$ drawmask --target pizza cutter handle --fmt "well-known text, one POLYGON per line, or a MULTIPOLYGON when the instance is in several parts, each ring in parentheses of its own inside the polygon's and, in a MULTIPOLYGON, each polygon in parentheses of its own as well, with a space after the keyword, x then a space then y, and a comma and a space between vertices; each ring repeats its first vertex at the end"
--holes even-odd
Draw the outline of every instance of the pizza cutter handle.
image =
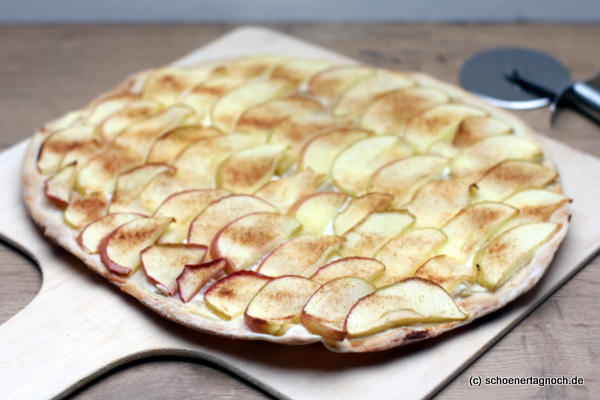
POLYGON ((551 106, 552 120, 554 122, 556 111, 564 104, 579 112, 593 121, 600 124, 600 91, 590 83, 586 82, 576 82, 557 96, 555 98, 551 106))
POLYGON ((96 377, 117 366, 152 354, 152 341, 147 335, 158 335, 150 330, 149 334, 139 326, 132 327, 127 321, 131 316, 127 311, 120 313, 114 302, 108 301, 104 305, 102 291, 89 295, 90 287, 77 282, 78 277, 60 274, 51 278, 29 305, 16 315, 0 326, 0 391, 2 399, 19 400, 52 399, 61 398, 71 393, 96 377))

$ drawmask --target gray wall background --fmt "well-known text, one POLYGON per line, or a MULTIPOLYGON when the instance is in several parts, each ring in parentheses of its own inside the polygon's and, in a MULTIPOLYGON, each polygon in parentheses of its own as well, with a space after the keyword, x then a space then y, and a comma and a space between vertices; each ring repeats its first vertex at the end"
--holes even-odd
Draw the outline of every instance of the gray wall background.
POLYGON ((507 21, 566 22, 600 22, 600 0, 309 0, 0 0, 0 24, 39 23, 112 23, 133 22, 137 23, 152 22, 282 22, 323 21, 340 22, 344 21, 369 22, 423 22, 432 21, 455 22, 502 22, 507 21))

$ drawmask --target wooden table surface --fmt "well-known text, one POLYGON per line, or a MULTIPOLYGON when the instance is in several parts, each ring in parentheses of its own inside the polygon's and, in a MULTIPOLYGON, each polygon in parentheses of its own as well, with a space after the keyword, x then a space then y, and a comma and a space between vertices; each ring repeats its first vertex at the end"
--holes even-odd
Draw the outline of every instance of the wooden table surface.
MULTIPOLYGON (((235 25, 152 25, 0 27, 0 149, 4 149, 28 137, 43 123, 82 105, 133 72, 165 64, 230 31, 235 25)), ((585 399, 598 398, 600 390, 600 303, 598 295, 600 256, 591 262, 489 350, 437 394, 436 399, 505 398, 585 399), (585 379, 584 386, 493 386, 469 387, 469 377, 572 377, 576 375, 585 379)), ((269 27, 360 60, 383 67, 424 71, 447 81, 457 83, 459 69, 468 57, 481 50, 499 46, 531 47, 554 55, 565 63, 575 79, 586 79, 600 70, 600 25, 429 25, 357 24, 282 24, 269 27)), ((188 359, 155 358, 126 365, 99 378, 69 397, 73 399, 259 399, 272 398, 268 394, 214 366, 188 359)), ((0 324, 14 315, 34 297, 41 284, 41 274, 32 262, 13 248, 0 243, 0 324)), ((517 112, 536 130, 579 149, 600 157, 600 127, 570 111, 563 111, 554 127, 550 126, 548 109, 517 112)))

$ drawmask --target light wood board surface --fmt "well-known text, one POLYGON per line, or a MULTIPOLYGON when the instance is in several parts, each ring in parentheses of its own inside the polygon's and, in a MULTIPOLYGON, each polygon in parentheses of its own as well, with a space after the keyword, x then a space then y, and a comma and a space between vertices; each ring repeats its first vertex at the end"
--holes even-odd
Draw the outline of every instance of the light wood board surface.
MULTIPOLYGON (((483 377, 500 375, 501 376, 526 376, 530 375, 539 376, 556 376, 565 375, 569 376, 575 374, 587 378, 585 386, 576 388, 572 387, 562 387, 540 388, 533 387, 519 388, 516 392, 514 388, 506 387, 492 387, 477 389, 473 389, 467 388, 461 392, 460 390, 456 391, 456 393, 462 392, 462 396, 468 396, 470 394, 473 396, 478 397, 487 391, 491 390, 496 392, 500 391, 506 393, 515 393, 519 397, 524 394, 528 393, 533 394, 547 393, 541 396, 545 396, 549 393, 564 393, 562 394, 570 393, 577 394, 577 397, 591 396, 588 391, 596 381, 596 377, 592 376, 586 376, 584 371, 580 372, 577 368, 589 368, 586 370, 590 372, 594 370, 588 366, 597 364, 597 354, 595 354, 593 348, 594 338, 593 331, 598 332, 598 327, 597 323, 594 324, 593 318, 585 317, 589 311, 592 316, 590 309, 593 310, 594 307, 597 307, 597 297, 593 295, 592 288, 587 291, 585 290, 576 292, 572 295, 573 299, 572 305, 567 316, 561 314, 562 321, 567 321, 566 327, 565 325, 562 331, 558 330, 559 333, 556 333, 550 329, 547 329, 544 324, 551 324, 551 323, 552 319, 545 318, 539 321, 537 326, 534 328, 542 333, 542 337, 547 339, 550 338, 554 340, 546 340, 544 344, 555 342, 553 345, 555 349, 559 349, 556 355, 548 361, 543 364, 535 364, 529 365, 529 372, 525 369, 523 369, 524 373, 515 370, 514 365, 522 365, 524 360, 536 357, 536 352, 531 350, 541 343, 538 338, 537 340, 538 335, 535 335, 535 331, 529 340, 522 341, 522 345, 526 347, 524 350, 516 347, 509 352, 510 356, 503 354, 498 354, 496 359, 499 360, 496 367, 492 367, 493 361, 488 367, 488 368, 475 373, 471 371, 471 375, 478 375, 483 377), (564 351, 560 354, 560 348, 566 344, 568 347, 569 343, 573 345, 567 350, 571 353, 564 351), (569 332, 569 338, 562 338, 558 336, 553 336, 554 334, 558 335, 561 332, 565 334, 569 332), (573 335, 573 331, 578 329, 582 329, 582 333, 578 335, 573 335), (577 344, 570 342, 569 340, 577 340, 577 344), (580 307, 583 303, 588 307, 580 307), (584 324, 588 326, 580 326, 576 324, 584 324), (579 338, 573 339, 574 336, 578 336, 579 338), (571 321, 578 321, 575 324, 571 321), (516 355, 520 358, 515 358, 516 355), (592 334, 589 333, 591 329, 592 334), (568 362, 565 364, 565 360, 568 362), (583 362, 587 360, 587 363, 583 362)), ((135 390, 135 388, 141 389, 140 393, 145 393, 150 396, 158 396, 155 398, 170 398, 166 396, 174 396, 171 398, 181 398, 185 390, 190 390, 189 393, 194 393, 190 396, 196 396, 192 398, 215 398, 232 395, 237 398, 256 398, 265 395, 252 389, 247 390, 242 386, 238 385, 231 388, 227 386, 229 382, 225 376, 224 386, 220 390, 218 385, 216 386, 206 378, 198 380, 197 375, 195 378, 191 378, 187 381, 180 376, 182 374, 177 372, 182 370, 180 366, 174 369, 176 372, 172 374, 171 381, 167 380, 165 387, 170 389, 166 389, 161 392, 160 389, 157 391, 147 385, 143 387, 138 380, 133 383, 131 379, 123 381, 124 380, 119 381, 119 375, 127 374, 127 371, 123 371, 112 375, 112 377, 106 378, 99 382, 103 383, 109 379, 113 379, 113 387, 109 386, 103 386, 109 391, 102 395, 94 394, 94 387, 102 386, 102 384, 96 384, 79 393, 78 396, 84 396, 82 398, 86 398, 85 396, 100 396, 102 398, 111 398, 111 392, 114 399, 123 396, 123 390, 135 390), (172 380, 177 380, 176 385, 172 380), (207 389, 204 389, 205 385, 207 389)), ((417 356, 424 351, 411 347, 408 351, 400 352, 396 351, 389 355, 381 356, 377 358, 369 358, 370 356, 358 361, 352 361, 358 364, 352 364, 354 370, 362 369, 366 370, 371 369, 386 369, 384 368, 394 362, 389 360, 396 360, 396 357, 405 357, 405 358, 417 355, 417 356), (365 363, 372 368, 364 367, 365 363), (408 352, 408 356, 404 354, 408 352), (359 365, 362 367, 357 367, 359 365)), ((29 294, 35 292, 36 280, 35 273, 33 277, 26 275, 22 270, 27 263, 21 260, 16 260, 17 256, 7 250, 6 250, 1 253, 3 258, 1 258, 3 266, 7 264, 11 265, 11 271, 19 276, 25 275, 24 282, 21 278, 14 281, 19 282, 18 287, 29 287, 29 294), (12 266, 16 262, 17 267, 12 266)), ((559 121, 559 125, 557 129, 562 130, 565 132, 569 132, 572 125, 576 127, 580 126, 584 127, 586 131, 581 130, 581 135, 587 135, 588 139, 590 143, 598 143, 590 133, 599 133, 596 127, 582 120, 576 115, 567 114, 559 121), (568 123, 572 124, 565 127, 564 124, 568 123)), ((293 358, 288 358, 297 355, 299 358, 303 352, 301 349, 290 349, 286 350, 286 355, 284 356, 279 352, 278 347, 274 350, 272 349, 272 345, 258 345, 264 347, 260 350, 270 355, 269 361, 277 365, 279 364, 277 360, 278 357, 288 357, 287 360, 282 360, 282 364, 290 363, 293 358), (276 354, 278 355, 273 355, 272 353, 276 354)), ((11 115, 8 119, 3 118, 0 122, 2 124, 0 132, 2 132, 2 139, 10 142, 12 137, 11 134, 15 134, 16 130, 5 130, 6 126, 3 125, 14 123, 14 120, 21 118, 26 119, 27 115, 31 118, 26 109, 12 114, 4 112, 5 115, 11 115)), ((311 372, 315 375, 309 379, 313 380, 316 379, 321 379, 321 376, 328 373, 331 367, 340 359, 336 356, 330 358, 329 364, 326 363, 327 367, 314 369, 314 365, 302 363, 295 366, 296 370, 304 372, 313 369, 311 372)), ((377 389, 377 385, 375 385, 375 381, 371 380, 375 387, 373 390, 369 390, 369 393, 381 397, 380 391, 384 392, 392 390, 399 390, 403 387, 402 382, 396 380, 398 379, 394 377, 389 379, 392 381, 392 386, 384 386, 386 387, 377 389)), ((183 368, 183 369, 187 374, 193 376, 197 373, 201 376, 211 377, 214 376, 214 371, 202 368, 200 368, 200 364, 187 363, 195 366, 191 368, 183 368), (194 367, 198 365, 198 368, 194 367), (211 371, 209 372, 203 372, 205 371, 211 371)), ((352 389, 352 385, 353 379, 344 377, 341 381, 332 383, 328 386, 335 392, 339 392, 336 387, 342 388, 343 387, 358 396, 358 391, 352 389)), ((141 371, 144 371, 143 375, 146 375, 145 371, 149 368, 154 371, 155 374, 161 374, 162 369, 161 365, 165 365, 165 361, 155 362, 155 363, 139 365, 132 369, 138 369, 140 373, 137 375, 142 375, 141 371)), ((584 166, 581 161, 582 157, 578 156, 566 158, 567 165, 572 165, 575 171, 580 171, 575 174, 577 175, 582 175, 581 170, 584 166)), ((510 310, 506 313, 498 317, 488 318, 483 322, 478 324, 476 330, 480 330, 490 326, 510 314, 510 310)), ((302 382, 301 380, 293 383, 296 385, 296 391, 302 393, 311 393, 311 390, 306 390, 302 387, 311 387, 311 383, 302 382)), ((453 387, 457 384, 464 375, 470 373, 467 371, 457 379, 456 379, 452 385, 441 393, 441 397, 446 396, 445 392, 451 391, 453 387)), ((10 83, 7 87, 11 90, 23 91, 21 92, 26 95, 28 89, 24 87, 18 88, 13 87, 14 83, 10 83)), ((150 316, 145 316, 142 318, 148 318, 154 322, 151 323, 161 326, 168 323, 162 321, 158 322, 156 317, 150 316)), ((588 211, 583 215, 588 215, 593 214, 593 211, 595 204, 593 195, 591 200, 589 200, 587 205, 592 207, 592 211, 588 211)), ((18 305, 7 306, 8 311, 7 314, 13 313, 17 311, 18 305), (14 311, 11 311, 10 307, 13 307, 14 311)), ((592 165, 583 170, 585 175, 589 170, 592 171, 600 169, 597 167, 594 168, 594 164, 591 160, 592 165)), ((27 294, 27 290, 17 290, 13 292, 25 293, 22 303, 26 303, 28 299, 26 298, 27 294)), ((449 339, 447 340, 443 340, 430 346, 444 346, 445 343, 454 339, 449 339)), ((590 279, 593 286, 593 275, 590 271, 590 278, 584 278, 584 283, 590 283, 590 279)), ((57 91, 65 90, 57 83, 61 82, 54 82, 54 89, 57 91)), ((466 380, 464 379, 459 383, 468 388, 468 376, 466 376, 466 380)), ((75 83, 71 83, 71 90, 75 91, 80 88, 75 83)), ((593 243, 598 243, 598 239, 593 237, 586 237, 583 239, 589 239, 593 243)), ((87 277, 102 287, 102 283, 99 283, 95 277, 87 277)), ((10 51, 12 46, 6 46, 5 48, 9 50, 8 52, 10 56, 15 57, 10 51)), ((4 296, 8 297, 6 293, 10 293, 10 291, 5 291, 3 287, 2 294, 4 301, 4 296)), ((11 225, 3 224, 4 228, 2 232, 6 232, 6 229, 11 225)), ((236 344, 227 344, 228 348, 235 348, 236 344)), ((574 133, 576 139, 580 131, 576 130, 571 133, 574 133)), ((585 274, 591 267, 587 267, 580 275, 585 274)), ((10 29, 15 33, 15 28, 1 28, 6 30, 7 29, 11 32, 10 29)), ((588 179, 592 181, 598 181, 598 178, 590 178, 588 175, 588 179)), ((378 65, 388 66, 385 60, 378 65)), ((563 154, 569 154, 573 155, 573 153, 560 150, 563 154)), ((23 137, 28 136, 23 132, 18 132, 23 137)), ((583 218, 584 221, 590 222, 593 220, 589 219, 583 218)), ((46 287, 48 280, 48 276, 45 274, 46 287)), ((594 194, 591 190, 589 191, 584 191, 588 194, 594 194)), ((585 143, 582 147, 592 148, 590 145, 586 146, 585 143)), ((66 365, 65 368, 69 369, 74 367, 66 365)), ((9 163, 4 163, 3 165, 8 168, 9 163)), ((362 370, 358 376, 365 375, 362 370)), ((531 306, 532 302, 525 306, 526 308, 531 306)), ((169 365, 173 365, 174 362, 166 362, 169 365)), ((55 29, 48 28, 48 32, 55 30, 55 29)), ((487 353, 482 360, 489 357, 487 353)), ((361 385, 366 387, 370 384, 368 383, 361 385)), ((79 28, 84 31, 90 28, 79 28)), ((19 59, 18 54, 15 52, 17 60, 19 59)), ((323 398, 331 398, 331 396, 324 396, 323 398)), ((63 38, 68 42, 69 37, 63 38)), ((5 302, 2 301, 3 311, 5 302)), ((518 305, 513 308, 518 310, 518 305)), ((281 376, 276 376, 279 381, 281 376)), ((560 166, 562 171, 562 166, 559 162, 559 168, 560 166)), ((365 35, 369 36, 368 30, 365 35)), ((416 68, 419 69, 423 69, 427 70, 427 68, 416 68)), ((5 108, 6 109, 10 110, 10 106, 5 108)), ((566 172, 561 171, 564 176, 566 172)), ((81 40, 78 37, 75 41, 81 40)), ((127 72, 129 73, 135 71, 132 70, 127 72)), ((12 103, 10 102, 6 102, 7 105, 12 103)), ((558 308, 559 311, 564 311, 560 308, 558 308)), ((477 366, 478 362, 471 369, 477 366)), ((57 363, 57 366, 64 364, 57 363)), ((313 391, 313 398, 316 398, 313 391)), ((77 79, 77 77, 72 77, 72 79, 77 79)), ((534 111, 536 113, 543 110, 534 111)), ((582 252, 577 255, 582 256, 582 252)), ((393 33, 390 28, 390 34, 393 33)), ((16 131, 19 131, 23 128, 20 128, 16 131)), ((143 67, 137 68, 142 70, 143 67)), ((583 27, 585 31, 587 27, 583 27)), ((352 29, 348 30, 352 33, 352 29)), ((89 96, 92 97, 96 93, 89 96)), ((73 107, 81 104, 73 105, 73 107)), ((11 164, 10 168, 14 168, 11 164)), ((579 244, 580 240, 576 240, 579 244)), ((559 326, 561 320, 559 318, 559 326)), ((509 337, 513 335, 513 331, 509 337)), ((448 395, 452 396, 452 392, 448 395)), ((53 98, 50 93, 50 98, 53 98)), ((13 100, 13 103, 18 103, 13 100)), ((557 296, 554 294, 553 298, 557 296)), ((357 32, 354 33, 358 36, 357 32)), ((550 303, 546 302, 545 305, 550 303)), ((144 310, 140 313, 143 314, 144 310)), ((27 28, 21 28, 25 30, 27 28)), ((0 75, 1 77, 6 75, 0 75)), ((447 80, 453 80, 452 78, 447 80)), ((562 149, 560 146, 558 149, 562 149)), ((544 354, 543 357, 547 357, 544 354)), ((100 391, 95 393, 101 393, 100 391)), ((319 393, 325 395, 325 393, 319 393)), ((347 395, 346 398, 350 398, 347 395)), ((361 398, 362 396, 356 397, 361 398)), ((181 29, 185 29, 185 27, 181 29)), ((128 74, 126 73, 122 75, 128 74)), ((52 116, 58 115, 56 114, 52 116)), ((550 351, 552 351, 551 347, 550 351)), ((567 189, 568 191, 568 184, 567 189)), ((87 397, 92 398, 94 397, 87 397)))

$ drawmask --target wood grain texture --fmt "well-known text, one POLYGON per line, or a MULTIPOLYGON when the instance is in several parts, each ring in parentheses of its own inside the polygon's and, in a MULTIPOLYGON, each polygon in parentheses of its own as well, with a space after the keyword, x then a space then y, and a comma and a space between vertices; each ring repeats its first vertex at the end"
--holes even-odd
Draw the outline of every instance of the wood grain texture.
MULTIPOLYGON (((27 137, 42 123, 62 113, 86 103, 99 93, 112 87, 124 77, 138 70, 164 64, 231 30, 233 26, 221 25, 185 26, 80 26, 58 27, 0 27, 0 145, 7 147, 27 137)), ((600 325, 597 319, 600 309, 597 293, 599 260, 594 260, 436 396, 441 399, 476 398, 593 398, 599 389, 600 325), (474 388, 469 387, 469 377, 562 376, 578 375, 585 378, 585 386, 485 386, 474 388)), ((276 25, 271 27, 360 60, 385 67, 421 70, 456 84, 459 67, 471 54, 489 47, 511 45, 528 46, 551 53, 565 62, 577 80, 595 74, 600 63, 600 53, 592 51, 600 36, 600 26, 520 25, 472 26, 411 25, 358 25, 276 25)), ((71 396, 75 399, 149 398, 172 399, 236 398, 243 399, 270 398, 265 393, 219 370, 191 360, 159 359, 124 367, 99 379, 71 396)), ((30 261, 10 247, 2 245, 0 249, 0 323, 5 321, 33 298, 41 282, 39 271, 30 261)), ((519 112, 520 116, 537 130, 587 152, 600 156, 600 128, 576 114, 565 111, 554 128, 549 127, 547 109, 519 112)))

